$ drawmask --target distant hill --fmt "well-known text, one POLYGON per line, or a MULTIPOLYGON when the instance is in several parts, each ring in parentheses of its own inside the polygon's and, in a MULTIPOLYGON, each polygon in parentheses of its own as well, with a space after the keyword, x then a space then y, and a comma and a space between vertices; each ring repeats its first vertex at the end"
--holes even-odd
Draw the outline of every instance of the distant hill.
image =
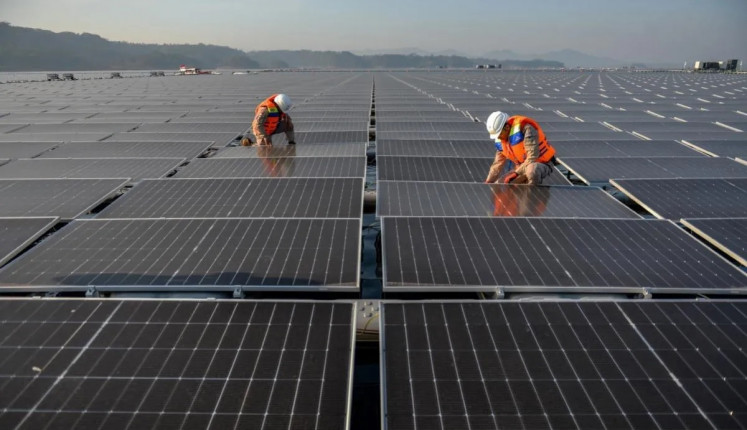
MULTIPOLYGON (((181 64, 204 68, 256 69, 265 68, 324 68, 328 69, 347 68, 470 68, 478 64, 494 63, 494 60, 484 58, 473 59, 457 55, 422 55, 397 53, 373 55, 356 55, 350 52, 297 50, 259 51, 247 52, 223 46, 199 44, 138 44, 109 41, 97 35, 87 33, 79 34, 68 32, 55 33, 50 31, 13 26, 5 22, 0 23, 0 71, 89 70, 126 70, 175 69, 181 64)), ((502 62, 504 68, 518 67, 525 68, 563 68, 562 62, 538 60, 521 61, 507 60, 502 62)))
POLYGON ((535 54, 517 53, 506 49, 488 52, 484 54, 485 57, 498 60, 503 59, 508 59, 527 60, 538 59, 550 61, 558 61, 563 63, 568 67, 614 67, 628 64, 624 61, 618 60, 606 57, 599 57, 583 53, 575 50, 569 49, 548 52, 543 54, 535 54))

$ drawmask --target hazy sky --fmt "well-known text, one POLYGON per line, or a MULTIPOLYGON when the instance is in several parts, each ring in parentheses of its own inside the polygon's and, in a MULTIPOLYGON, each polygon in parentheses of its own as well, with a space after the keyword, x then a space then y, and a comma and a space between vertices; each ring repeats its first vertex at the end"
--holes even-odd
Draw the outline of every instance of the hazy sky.
POLYGON ((430 51, 457 50, 470 55, 503 49, 534 54, 568 48, 599 56, 631 61, 691 61, 697 59, 747 58, 747 0, 522 0, 518 1, 478 0, 307 0, 16 0, 0 0, 0 20, 16 26, 96 34, 113 41, 152 43, 201 43, 223 45, 244 50, 296 49, 361 51, 369 49, 418 48, 430 51))

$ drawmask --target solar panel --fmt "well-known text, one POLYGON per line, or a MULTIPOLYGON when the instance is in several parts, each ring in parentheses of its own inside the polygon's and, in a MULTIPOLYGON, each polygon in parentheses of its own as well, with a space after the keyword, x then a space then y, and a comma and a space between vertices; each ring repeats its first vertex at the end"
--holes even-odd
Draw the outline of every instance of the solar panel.
POLYGON ((141 123, 132 122, 134 123, 94 123, 88 124, 76 123, 54 124, 31 124, 17 131, 20 133, 27 134, 59 133, 61 134, 68 133, 108 133, 123 132, 134 129, 141 123))
POLYGON ((669 221, 644 220, 512 218, 404 218, 384 217, 382 221, 382 248, 385 292, 441 291, 450 292, 503 290, 529 292, 545 291, 624 292, 658 292, 665 293, 696 292, 727 292, 744 291, 747 286, 747 275, 669 221))
POLYGON ((745 237, 745 232, 747 232, 747 218, 724 218, 696 219, 693 218, 689 219, 682 219, 681 223, 696 234, 738 262, 743 266, 747 266, 747 241, 745 237))
POLYGON ((378 121, 376 125, 377 133, 382 132, 437 132, 441 131, 452 132, 481 132, 484 137, 486 133, 484 124, 470 121, 466 119, 461 122, 430 122, 422 121, 402 122, 404 121, 396 122, 378 121))
POLYGON ((16 159, 19 158, 32 158, 62 143, 63 142, 0 142, 0 158, 16 159))
MULTIPOLYGON (((338 143, 367 143, 369 139, 368 136, 368 131, 361 130, 359 131, 324 131, 302 132, 296 132, 295 137, 296 144, 315 144, 338 143)), ((272 141, 274 145, 282 145, 287 144, 286 134, 283 133, 272 136, 272 141)), ((252 137, 252 141, 256 143, 256 138, 252 137)))
POLYGON ((637 214, 600 189, 592 187, 555 187, 520 185, 424 182, 379 181, 377 185, 377 216, 412 216, 416 217, 443 216, 469 216, 474 217, 499 216, 606 218, 640 218, 637 214))
POLYGON ((70 132, 66 133, 19 133, 0 134, 0 142, 79 142, 86 142, 102 140, 112 135, 111 133, 74 133, 70 132))
POLYGON ((114 158, 100 159, 38 159, 21 159, 12 161, 0 169, 0 178, 9 179, 38 178, 95 178, 128 177, 135 181, 146 178, 158 178, 164 176, 185 161, 184 159, 170 158, 136 158, 118 159, 114 158))
POLYGON ((464 140, 460 141, 438 140, 405 140, 381 139, 376 141, 376 150, 377 156, 405 156, 438 157, 481 158, 488 158, 492 160, 495 156, 496 149, 488 140, 464 140))
POLYGON ((363 178, 243 179, 177 179, 171 178, 162 180, 146 180, 139 184, 100 213, 98 218, 175 218, 180 217, 203 218, 213 217, 254 218, 361 218, 363 199, 363 178))
POLYGON ((184 122, 176 123, 146 123, 138 126, 135 132, 152 133, 231 133, 238 134, 242 133, 251 127, 251 121, 246 122, 227 123, 215 122, 204 122, 188 123, 184 122))
POLYGON ((556 154, 559 158, 570 157, 658 157, 662 156, 677 157, 697 157, 702 155, 675 141, 656 141, 632 140, 630 141, 561 141, 552 143, 556 150, 556 154))
POLYGON ((258 146, 257 145, 246 147, 241 146, 235 147, 229 147, 218 151, 212 158, 263 158, 286 157, 364 157, 366 154, 366 143, 319 143, 318 144, 258 146))
POLYGON ((747 157, 747 144, 745 140, 725 141, 700 141, 696 140, 690 141, 682 141, 687 145, 699 151, 712 156, 719 156, 735 158, 738 157, 747 157))
POLYGON ((85 291, 93 287, 99 290, 160 291, 234 291, 238 289, 261 291, 275 290, 322 291, 358 291, 361 220, 348 219, 119 219, 115 220, 77 220, 68 225, 0 271, 0 290, 13 291, 85 291))
POLYGON ((89 211, 110 197, 114 195, 127 183, 129 179, 0 179, 0 199, 3 203, 0 207, 0 217, 59 217, 63 220, 71 220, 89 211))
POLYGON ((274 177, 278 178, 301 177, 365 177, 366 157, 278 157, 276 158, 219 158, 195 159, 188 165, 178 171, 175 177, 184 178, 231 178, 274 177))
POLYGON ((377 155, 377 166, 378 180, 413 181, 484 182, 493 160, 488 158, 464 158, 383 156, 377 155))
MULTIPOLYGON (((395 156, 385 156, 377 155, 377 173, 379 181, 415 181, 438 182, 477 182, 482 183, 486 178, 493 160, 492 158, 417 157, 395 156)), ((543 185, 570 185, 570 183, 561 173, 554 169, 552 174, 544 180, 543 185)))
POLYGON ((736 178, 747 177, 747 167, 730 159, 702 157, 675 157, 667 158, 663 157, 651 158, 638 157, 616 158, 583 158, 559 157, 559 162, 587 184, 601 184, 606 183, 611 179, 657 179, 680 178, 736 178))
POLYGON ((37 158, 184 158, 188 159, 196 157, 202 154, 211 146, 213 142, 106 142, 75 142, 64 144, 42 154, 37 158))
POLYGON ((58 218, 50 217, 28 218, 12 218, 0 217, 0 267, 19 253, 25 248, 47 231, 58 221, 58 218))
POLYGON ((15 124, 11 123, 9 124, 0 124, 0 133, 7 133, 27 127, 30 124, 23 124, 19 123, 15 124))
MULTIPOLYGON (((151 133, 129 132, 127 133, 116 133, 104 140, 107 142, 129 142, 158 141, 165 142, 174 141, 178 142, 193 141, 198 141, 202 142, 207 141, 214 142, 214 146, 224 146, 238 138, 240 134, 234 133, 200 133, 196 132, 188 133, 151 133)), ((94 139, 85 139, 89 141, 94 139)))
POLYGON ((400 140, 474 140, 485 139, 487 133, 483 131, 470 132, 468 131, 380 131, 378 129, 376 133, 377 139, 400 140))
POLYGON ((309 428, 344 429, 349 427, 352 384, 353 328, 353 306, 349 303, 242 301, 204 301, 40 300, 0 300, 0 330, 8 335, 0 341, 3 357, 0 361, 0 425, 4 428, 128 428, 148 429, 177 427, 183 429, 228 428, 309 428))
POLYGON ((294 129, 296 133, 313 132, 344 131, 368 131, 369 126, 369 122, 367 118, 363 119, 343 121, 294 121, 294 129))
POLYGON ((382 427, 386 429, 457 428, 501 429, 506 428, 744 428, 747 404, 740 388, 746 383, 741 365, 746 361, 740 347, 745 343, 746 302, 638 301, 634 302, 546 302, 542 303, 500 302, 430 302, 384 303, 382 313, 382 427))
POLYGON ((677 220, 681 218, 704 218, 743 217, 747 216, 747 179, 678 179, 656 180, 614 180, 609 182, 615 187, 658 218, 677 220))

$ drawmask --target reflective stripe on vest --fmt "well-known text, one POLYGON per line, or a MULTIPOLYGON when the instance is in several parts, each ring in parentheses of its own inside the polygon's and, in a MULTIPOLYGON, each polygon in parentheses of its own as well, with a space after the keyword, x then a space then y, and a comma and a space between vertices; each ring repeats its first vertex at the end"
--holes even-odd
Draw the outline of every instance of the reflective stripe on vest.
POLYGON ((522 116, 512 116, 506 121, 510 126, 508 139, 501 141, 502 151, 503 155, 518 165, 524 162, 527 156, 524 145, 524 130, 527 125, 534 127, 537 131, 537 139, 539 147, 538 163, 547 163, 551 161, 555 154, 555 150, 547 141, 544 133, 541 128, 535 121, 530 118, 522 116))
POLYGON ((278 94, 273 94, 257 106, 255 110, 255 117, 259 110, 263 107, 267 109, 268 113, 267 117, 264 124, 264 127, 266 135, 272 135, 276 130, 281 120, 283 114, 277 105, 274 101, 274 99, 278 94))

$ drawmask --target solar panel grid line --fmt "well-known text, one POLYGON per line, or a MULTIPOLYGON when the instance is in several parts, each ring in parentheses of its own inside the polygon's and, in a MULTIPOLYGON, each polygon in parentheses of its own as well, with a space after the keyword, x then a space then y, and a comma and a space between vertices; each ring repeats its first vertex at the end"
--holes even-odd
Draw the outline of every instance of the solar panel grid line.
POLYGON ((685 234, 671 222, 654 220, 549 218, 408 218, 386 217, 382 221, 384 284, 384 292, 445 291, 494 291, 498 289, 521 292, 562 291, 650 293, 717 292, 738 293, 744 288, 745 276, 723 257, 703 244, 685 234), (456 232, 467 239, 458 244, 445 232, 456 232), (463 271, 459 264, 472 264, 471 270, 463 271), (464 232, 467 227, 474 232, 470 235, 464 232), (422 243, 421 237, 429 239, 427 244, 422 243), (682 254, 675 256, 672 249, 682 254), (433 266, 432 259, 440 263, 433 266), (488 240, 492 244, 483 246, 488 240))
POLYGON ((523 216, 597 218, 631 218, 640 219, 639 215, 600 189, 592 187, 552 186, 538 186, 471 183, 392 181, 380 181, 378 187, 377 216, 414 217, 444 217, 523 216))
MULTIPOLYGON (((656 350, 648 341, 645 336, 618 305, 619 310, 628 321, 633 329, 638 335, 642 341, 661 366, 665 368, 670 375, 676 375, 668 367, 666 362, 659 355, 656 350)), ((677 384, 687 398, 691 401, 693 405, 696 405, 696 409, 702 416, 713 428, 717 428, 707 415, 701 408, 697 406, 697 403, 690 393, 689 394, 683 385, 677 384)), ((674 410, 669 402, 667 403, 670 409, 674 410)), ((662 396, 662 399, 666 400, 666 396, 662 396)))
MULTIPOLYGON (((360 264, 344 264, 343 260, 352 258, 356 238, 353 227, 360 228, 361 221, 353 219, 312 219, 304 220, 246 219, 132 219, 128 220, 87 220, 63 230, 68 234, 55 234, 54 241, 22 264, 7 265, 5 290, 79 290, 93 287, 100 291, 141 290, 145 287, 149 290, 168 291, 257 289, 286 290, 357 290, 359 276, 355 270, 360 264), (94 246, 96 257, 81 260, 72 267, 56 267, 59 276, 46 269, 29 269, 69 246, 76 246, 77 241, 70 238, 80 234, 74 231, 91 222, 98 241, 94 246), (304 237, 315 249, 298 248, 301 235, 290 236, 284 229, 290 224, 296 224, 296 230, 304 225, 310 233, 304 237), (270 253, 277 253, 284 242, 289 245, 287 258, 282 261, 278 258, 272 259, 270 253), (269 234, 253 236, 251 244, 239 239, 253 232, 269 228, 269 234), (286 275, 282 271, 286 265, 296 263, 295 274, 286 275), (211 230, 217 234, 211 243, 200 241, 211 230), (240 235, 231 234, 227 240, 222 234, 241 227, 240 235), (225 268, 216 273, 210 271, 217 263, 225 268), (202 230, 200 234, 182 233, 186 225, 190 231, 202 230), (132 230, 138 236, 128 237, 127 230, 132 230), (191 267, 192 271, 182 271, 182 267, 191 267), (184 253, 186 258, 179 259, 179 255, 184 253), (340 247, 330 245, 337 242, 340 247)), ((66 253, 81 257, 80 250, 66 253)))
POLYGON ((57 377, 55 381, 41 397, 30 409, 18 425, 18 428, 22 426, 44 401, 54 388, 65 376, 81 357, 83 353, 93 342, 103 329, 106 324, 110 321, 116 309, 115 309, 93 335, 73 359, 68 367, 57 377))
POLYGON ((747 255, 743 241, 744 227, 747 226, 747 218, 689 218, 678 221, 686 228, 690 230, 716 248, 736 261, 742 266, 747 266, 747 255))
MULTIPOLYGON (((472 303, 456 302, 434 303, 405 303, 387 302, 382 310, 382 343, 382 385, 391 398, 393 389, 386 383, 401 381, 410 386, 410 399, 404 402, 382 401, 382 420, 386 428, 420 428, 425 422, 436 428, 449 419, 461 419, 461 429, 473 423, 481 423, 481 428, 534 428, 540 425, 550 427, 596 428, 615 427, 638 428, 642 426, 689 428, 709 427, 720 428, 701 407, 703 395, 691 396, 680 368, 670 367, 678 363, 657 354, 662 344, 651 345, 646 339, 648 331, 639 330, 624 308, 659 306, 651 301, 644 304, 604 302, 596 303, 472 303), (406 406, 429 403, 430 396, 424 396, 422 390, 413 390, 420 380, 437 387, 447 379, 464 386, 474 385, 470 392, 470 407, 463 412, 454 410, 452 418, 440 410, 437 416, 427 416, 428 410, 415 408, 400 421, 395 413, 404 409, 397 404, 406 402, 406 406), (420 344, 418 352, 406 341, 411 333, 428 338, 448 336, 450 340, 459 339, 458 347, 441 341, 439 346, 420 344), (411 366, 429 366, 435 370, 434 359, 438 356, 441 369, 448 363, 455 371, 412 374, 411 366), (408 371, 404 374, 393 365, 401 362, 399 349, 404 349, 408 371), (477 348, 472 340, 473 332, 483 340, 477 348), (485 312, 488 306, 498 308, 498 314, 485 312), (423 315, 412 322, 408 318, 412 315, 423 315), (433 318, 440 311, 444 318, 433 318), (500 400, 510 397, 511 403, 500 400), (504 358, 512 360, 505 365, 504 358)), ((733 426, 737 422, 730 417, 736 405, 728 407, 717 397, 724 393, 705 390, 719 402, 718 419, 733 426)), ((668 344, 665 348, 678 352, 677 344, 668 344)), ((667 324, 650 326, 658 331, 667 324)), ((689 339, 683 331, 681 339, 689 339)), ((712 379, 721 384, 721 377, 712 379)), ((711 304, 696 304, 702 308, 711 304)), ((666 340, 668 331, 660 337, 666 340)), ((708 338, 702 331, 699 337, 708 338)))
MULTIPOLYGON (((739 328, 737 332, 724 330, 733 326, 741 327, 745 325, 733 319, 744 321, 746 313, 734 308, 734 315, 726 315, 722 310, 736 304, 723 302, 694 305, 694 303, 675 303, 678 312, 667 313, 660 304, 652 304, 659 308, 664 320, 658 323, 651 318, 651 313, 646 314, 637 309, 633 315, 630 304, 621 303, 617 305, 625 317, 636 330, 647 346, 678 383, 678 385, 693 404, 697 405, 697 412, 714 428, 723 427, 723 414, 734 417, 744 425, 744 406, 747 400, 735 385, 747 378, 737 363, 728 355, 729 351, 742 349, 729 337, 735 335, 744 339, 747 334, 743 328, 739 328), (682 309, 687 306, 703 316, 696 321, 682 309), (715 392, 707 383, 726 385, 715 392), (709 306, 715 307, 714 313, 706 314, 703 309, 709 306), (680 355, 676 361, 669 350, 680 355), (703 392, 712 397, 704 402, 703 392), (640 324, 649 330, 637 330, 640 324), (717 411, 709 410, 715 406, 721 409, 717 411), (674 315, 681 315, 676 320, 671 317, 674 315), (682 330, 684 325, 688 325, 688 330, 682 330), (642 316, 647 321, 640 321, 642 316), (717 417, 721 422, 715 423, 717 417), (656 351, 664 350, 661 354, 656 351), (696 377, 702 375, 707 377, 696 377)), ((743 361, 743 355, 740 351, 736 358, 743 361)), ((734 426, 733 421, 725 426, 734 426)))
MULTIPOLYGON (((194 309, 188 319, 177 318, 175 306, 166 320, 156 318, 160 304, 149 314, 142 314, 140 319, 127 317, 118 321, 113 321, 108 327, 119 325, 122 329, 107 330, 111 338, 98 343, 88 350, 97 358, 93 368, 79 368, 70 378, 83 381, 75 387, 83 387, 88 379, 110 381, 108 374, 118 368, 122 371, 132 373, 136 377, 125 377, 126 387, 119 386, 121 395, 115 399, 114 406, 109 405, 102 409, 93 406, 107 403, 97 398, 99 394, 92 396, 84 394, 82 398, 86 403, 76 409, 65 400, 63 407, 68 410, 80 409, 83 414, 105 413, 110 419, 113 414, 123 415, 130 419, 127 423, 132 424, 142 416, 151 416, 156 412, 155 420, 146 427, 155 427, 164 420, 205 415, 210 415, 211 419, 217 415, 219 419, 226 416, 233 420, 230 425, 249 417, 266 418, 263 410, 251 410, 255 402, 250 400, 237 404, 234 400, 228 401, 221 396, 214 399, 210 408, 206 408, 204 397, 219 393, 217 389, 208 387, 204 392, 200 387, 205 385, 230 384, 235 389, 237 384, 245 384, 249 393, 248 385, 254 380, 259 384, 267 385, 266 381, 272 381, 274 375, 269 372, 281 369, 289 370, 294 373, 279 375, 281 379, 271 384, 298 384, 300 380, 308 381, 308 376, 312 377, 311 382, 318 381, 324 390, 317 400, 327 406, 316 414, 310 411, 299 410, 298 416, 303 420, 309 417, 330 424, 330 418, 340 421, 335 424, 335 428, 343 428, 343 423, 349 419, 349 409, 330 403, 331 399, 329 394, 339 390, 336 396, 345 396, 350 401, 352 374, 352 357, 350 348, 354 334, 351 321, 344 321, 346 313, 349 319, 353 320, 352 304, 338 304, 329 306, 321 303, 311 302, 312 311, 319 307, 332 307, 327 323, 315 317, 313 311, 309 320, 305 320, 303 311, 299 320, 292 315, 286 319, 282 316, 276 321, 274 313, 268 316, 265 311, 265 321, 260 320, 248 324, 242 321, 232 324, 235 308, 228 320, 223 315, 215 321, 215 308, 206 320, 202 314, 202 321, 191 322, 195 316, 194 309), (313 352, 299 343, 295 335, 293 345, 287 343, 279 343, 268 334, 279 332, 272 327, 278 327, 287 334, 291 328, 296 329, 303 328, 316 334, 313 341, 318 342, 320 330, 312 330, 320 324, 327 325, 326 336, 321 338, 325 343, 321 348, 325 355, 322 370, 342 364, 349 366, 347 374, 319 375, 313 364, 309 366, 299 365, 295 359, 299 347, 303 349, 302 354, 320 351, 320 345, 316 345, 313 352), (252 352, 247 347, 260 352, 258 358, 248 364, 252 365, 261 372, 249 374, 242 372, 235 376, 225 371, 216 371, 214 364, 220 348, 222 362, 229 355, 234 363, 245 351, 252 352), (136 352, 138 344, 145 347, 146 354, 137 357, 137 368, 130 367, 129 371, 121 367, 127 358, 117 359, 118 364, 112 369, 99 368, 98 363, 105 358, 95 351, 109 351, 110 347, 136 352), (236 343, 225 336, 233 325, 242 330, 246 340, 247 329, 257 334, 257 329, 261 330, 264 338, 259 346, 262 351, 251 345, 244 346, 244 342, 236 343), (136 398, 130 395, 129 405, 137 404, 137 408, 131 406, 122 411, 117 406, 130 389, 141 392, 146 389, 146 394, 136 398), (189 352, 189 357, 183 365, 175 368, 173 358, 180 352, 189 352), (190 394, 182 392, 178 387, 185 385, 194 390, 191 405, 184 404, 183 400, 189 400, 190 394), (132 327, 138 331, 136 337, 123 338, 119 333, 123 333, 132 327), (192 342, 193 348, 181 341, 188 335, 193 337, 194 333, 198 335, 198 339, 192 342), (280 350, 278 356, 282 358, 282 354, 293 355, 287 360, 277 360, 273 351, 280 350), (348 350, 348 357, 329 355, 331 351, 335 353, 348 350), (157 364, 150 360, 145 359, 150 355, 160 355, 149 358, 160 358, 157 364), (347 308, 345 312, 337 312, 343 319, 335 316, 336 309, 347 308), (160 384, 158 390, 158 399, 154 399, 157 388, 155 384, 160 384), (178 324, 170 324, 175 320, 185 322, 178 324), (146 324, 135 324, 139 320, 146 321, 146 324), (173 325, 179 332, 168 330, 173 325), (232 410, 226 410, 225 406, 235 406, 232 410), (200 396, 200 404, 193 403, 200 396), (267 355, 269 360, 262 358, 262 354, 267 355), (217 328, 221 333, 217 333, 211 327, 217 328), (343 328, 344 332, 336 329, 336 327, 343 328), (148 366, 149 361, 156 366, 148 366), (218 411, 218 407, 222 407, 224 411, 218 411), (154 326, 154 330, 145 328, 154 326), (176 342, 176 348, 170 347, 176 342), (209 355, 209 361, 203 358, 209 355), (334 345, 330 342, 336 338, 334 345), (146 382, 147 386, 143 386, 142 382, 146 382), (330 411, 335 413, 330 417, 330 411), (147 393, 153 394, 150 398, 147 393)), ((271 407, 285 407, 288 403, 274 395, 272 398, 256 399, 271 407)), ((278 302, 273 305, 286 308, 292 304, 294 311, 305 305, 308 309, 308 304, 291 302, 287 303, 278 302)), ((276 415, 287 415, 287 409, 271 411, 276 415)), ((245 303, 233 302, 234 308, 251 305, 245 303)), ((125 427, 122 423, 113 418, 115 427, 125 427)), ((134 306, 142 307, 143 301, 133 301, 134 306)), ((252 397, 263 394, 262 390, 252 393, 252 397)), ((252 342, 256 341, 256 335, 252 335, 252 342)), ((307 334, 307 345, 311 337, 307 334)), ((250 317, 254 321, 254 312, 250 317)), ((104 384, 98 390, 104 390, 104 384)), ((188 424, 188 429, 195 426, 188 424)), ((62 387, 63 392, 68 387, 62 387)), ((69 399, 75 400, 75 395, 69 399)), ((306 389, 305 394, 310 394, 306 389)), ((65 409, 56 411, 59 413, 65 409)))
POLYGON ((625 180, 609 180, 612 185, 649 212, 658 218, 666 219, 724 217, 741 217, 747 215, 747 211, 740 205, 747 193, 747 181, 743 178, 702 178, 698 179, 677 179, 649 180, 645 179, 625 180))

